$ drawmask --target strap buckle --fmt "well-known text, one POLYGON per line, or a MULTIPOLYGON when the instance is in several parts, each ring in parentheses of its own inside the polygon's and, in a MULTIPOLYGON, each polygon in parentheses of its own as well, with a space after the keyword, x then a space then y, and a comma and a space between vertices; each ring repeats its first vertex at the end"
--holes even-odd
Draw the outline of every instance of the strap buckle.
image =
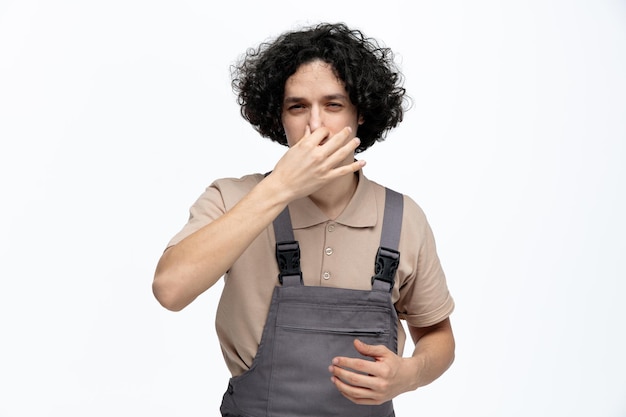
POLYGON ((299 277, 300 283, 303 283, 302 274, 300 267, 300 252, 299 243, 296 241, 288 241, 284 242, 276 242, 276 257, 280 273, 279 271, 278 279, 281 285, 283 284, 283 278, 286 277, 295 276, 299 277))
POLYGON ((375 265, 375 275, 371 278, 372 285, 376 279, 390 284, 389 292, 391 292, 394 286, 395 276, 399 263, 400 253, 396 250, 380 246, 378 250, 375 265))

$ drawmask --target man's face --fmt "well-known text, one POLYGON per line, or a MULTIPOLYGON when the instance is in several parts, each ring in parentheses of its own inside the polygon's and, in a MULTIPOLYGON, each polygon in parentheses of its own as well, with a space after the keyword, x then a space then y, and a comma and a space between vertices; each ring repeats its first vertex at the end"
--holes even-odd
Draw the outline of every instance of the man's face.
POLYGON ((353 136, 357 133, 357 128, 360 123, 356 108, 351 102, 343 84, 335 75, 330 65, 318 60, 300 66, 294 74, 286 80, 282 112, 282 122, 289 145, 292 146, 300 140, 305 134, 306 125, 310 127, 311 132, 322 126, 326 127, 330 132, 331 136, 347 126, 352 127, 353 136))

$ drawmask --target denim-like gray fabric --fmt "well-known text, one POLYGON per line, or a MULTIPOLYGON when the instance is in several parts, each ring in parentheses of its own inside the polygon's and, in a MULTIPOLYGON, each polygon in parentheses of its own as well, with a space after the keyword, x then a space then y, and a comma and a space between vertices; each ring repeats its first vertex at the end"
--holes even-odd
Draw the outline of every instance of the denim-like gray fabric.
POLYGON ((297 286, 293 287, 276 287, 260 346, 251 369, 239 376, 231 379, 222 404, 222 415, 254 417, 319 417, 323 416, 384 417, 394 415, 391 401, 379 406, 356 405, 341 395, 331 382, 328 368, 334 356, 361 357, 352 345, 355 337, 369 344, 383 344, 393 351, 397 351, 397 317, 388 292, 339 289, 323 287, 297 286))

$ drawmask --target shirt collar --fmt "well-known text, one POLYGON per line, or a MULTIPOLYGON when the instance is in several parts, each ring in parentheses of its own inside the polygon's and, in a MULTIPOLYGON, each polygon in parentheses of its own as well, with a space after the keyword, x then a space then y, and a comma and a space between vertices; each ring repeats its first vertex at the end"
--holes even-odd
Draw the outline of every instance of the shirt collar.
MULTIPOLYGON (((351 227, 374 227, 378 218, 378 211, 372 183, 363 175, 362 171, 358 171, 358 183, 354 195, 344 210, 334 222, 351 227)), ((289 204, 292 226, 295 230, 309 227, 330 221, 330 220, 313 202, 310 198, 306 197, 294 201, 289 204)))

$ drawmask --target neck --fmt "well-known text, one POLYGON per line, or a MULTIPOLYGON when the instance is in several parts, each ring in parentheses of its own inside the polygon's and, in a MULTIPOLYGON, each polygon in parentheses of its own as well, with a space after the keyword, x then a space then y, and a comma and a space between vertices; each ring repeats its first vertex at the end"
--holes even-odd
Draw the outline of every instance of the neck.
POLYGON ((358 173, 351 175, 347 175, 339 178, 330 183, 309 196, 310 199, 332 220, 336 219, 343 211, 350 201, 358 185, 358 173))

